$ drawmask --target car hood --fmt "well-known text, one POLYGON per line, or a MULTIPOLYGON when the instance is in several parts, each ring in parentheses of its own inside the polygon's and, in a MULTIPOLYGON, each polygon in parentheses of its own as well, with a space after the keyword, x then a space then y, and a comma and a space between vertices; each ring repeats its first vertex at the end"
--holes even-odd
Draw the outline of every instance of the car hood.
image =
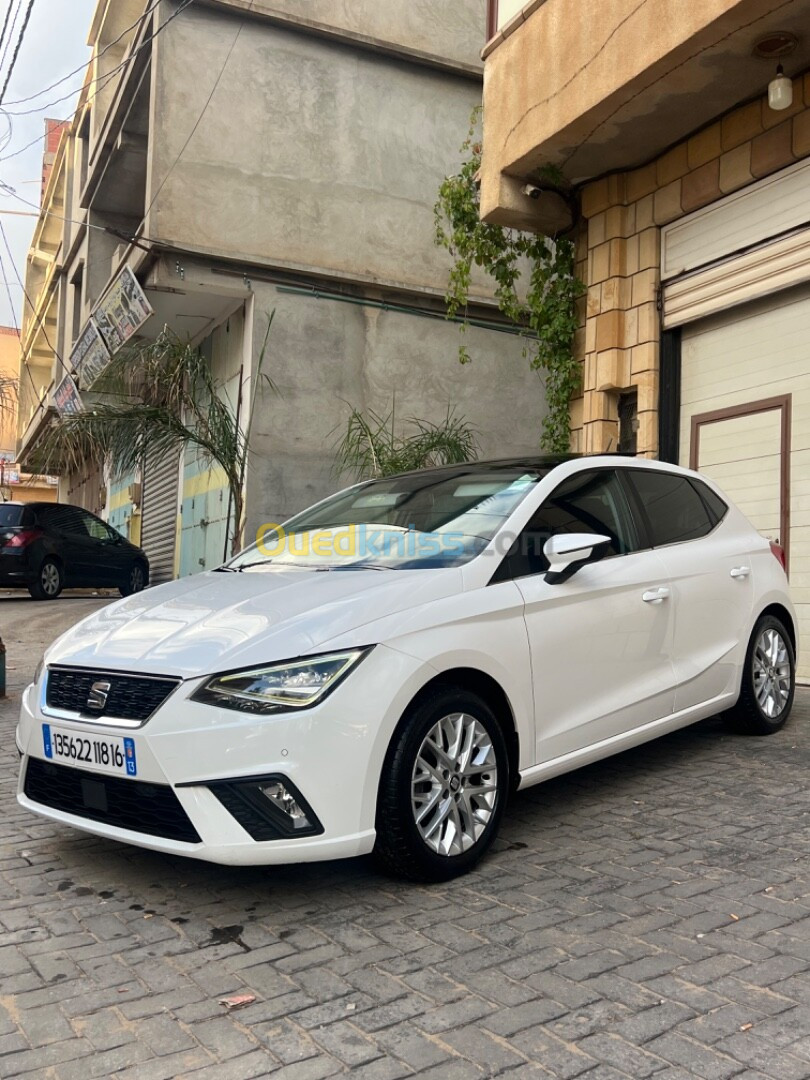
POLYGON ((377 643, 362 639, 362 626, 392 614, 414 608, 462 590, 462 574, 457 568, 429 570, 262 571, 238 573, 208 572, 156 587, 111 605, 85 619, 59 638, 46 653, 46 663, 174 675, 186 678, 306 655, 337 637, 357 630, 357 645, 377 643))

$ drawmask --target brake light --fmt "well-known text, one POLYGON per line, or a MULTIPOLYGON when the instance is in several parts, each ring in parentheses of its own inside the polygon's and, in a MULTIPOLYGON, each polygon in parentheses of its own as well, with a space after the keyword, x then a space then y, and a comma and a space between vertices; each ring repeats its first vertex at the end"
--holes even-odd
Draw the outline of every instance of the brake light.
POLYGON ((786 572, 786 555, 783 547, 775 541, 770 541, 770 548, 772 553, 779 563, 784 571, 786 572))
POLYGON ((14 534, 7 539, 4 545, 5 548, 23 548, 38 539, 42 534, 42 530, 38 529, 25 529, 14 534))

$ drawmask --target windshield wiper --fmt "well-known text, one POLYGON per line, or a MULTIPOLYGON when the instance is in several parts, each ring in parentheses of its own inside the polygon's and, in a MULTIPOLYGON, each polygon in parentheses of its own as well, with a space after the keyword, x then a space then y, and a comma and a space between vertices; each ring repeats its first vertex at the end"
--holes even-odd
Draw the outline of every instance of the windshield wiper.
POLYGON ((368 569, 378 571, 394 570, 398 567, 387 565, 364 563, 352 563, 350 564, 329 566, 330 569, 343 571, 345 570, 368 569))

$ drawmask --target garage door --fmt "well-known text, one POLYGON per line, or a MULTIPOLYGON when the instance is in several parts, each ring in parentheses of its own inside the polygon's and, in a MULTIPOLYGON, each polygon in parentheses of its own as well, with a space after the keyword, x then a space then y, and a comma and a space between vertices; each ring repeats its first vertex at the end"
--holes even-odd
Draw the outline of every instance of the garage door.
POLYGON ((810 683, 810 290, 803 287, 684 326, 682 333, 682 376, 680 430, 680 463, 698 468, 714 479, 734 500, 764 535, 777 540, 787 548, 792 592, 799 616, 800 644, 799 678, 810 683))

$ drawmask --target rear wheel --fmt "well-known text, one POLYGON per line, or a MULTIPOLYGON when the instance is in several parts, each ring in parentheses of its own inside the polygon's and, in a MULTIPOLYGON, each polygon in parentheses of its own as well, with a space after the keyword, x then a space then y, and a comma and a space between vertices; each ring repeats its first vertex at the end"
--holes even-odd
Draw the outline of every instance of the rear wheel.
POLYGON ((381 779, 377 813, 375 856, 387 872, 414 880, 444 881, 468 870, 483 856, 497 834, 509 787, 509 763, 505 739, 499 722, 484 700, 460 688, 442 688, 413 709, 404 719, 389 748, 381 779))
POLYGON ((125 597, 141 591, 145 588, 146 582, 146 576, 145 569, 142 563, 136 562, 130 569, 126 584, 118 588, 121 595, 125 597))
POLYGON ((781 621, 773 616, 764 616, 756 624, 747 649, 740 696, 736 705, 725 714, 726 723, 733 730, 743 734, 766 735, 776 732, 784 725, 790 715, 795 689, 795 659, 790 637, 781 621))
POLYGON ((46 557, 40 568, 36 580, 28 586, 30 594, 34 600, 52 600, 57 598, 62 591, 64 580, 61 566, 54 560, 46 557))

